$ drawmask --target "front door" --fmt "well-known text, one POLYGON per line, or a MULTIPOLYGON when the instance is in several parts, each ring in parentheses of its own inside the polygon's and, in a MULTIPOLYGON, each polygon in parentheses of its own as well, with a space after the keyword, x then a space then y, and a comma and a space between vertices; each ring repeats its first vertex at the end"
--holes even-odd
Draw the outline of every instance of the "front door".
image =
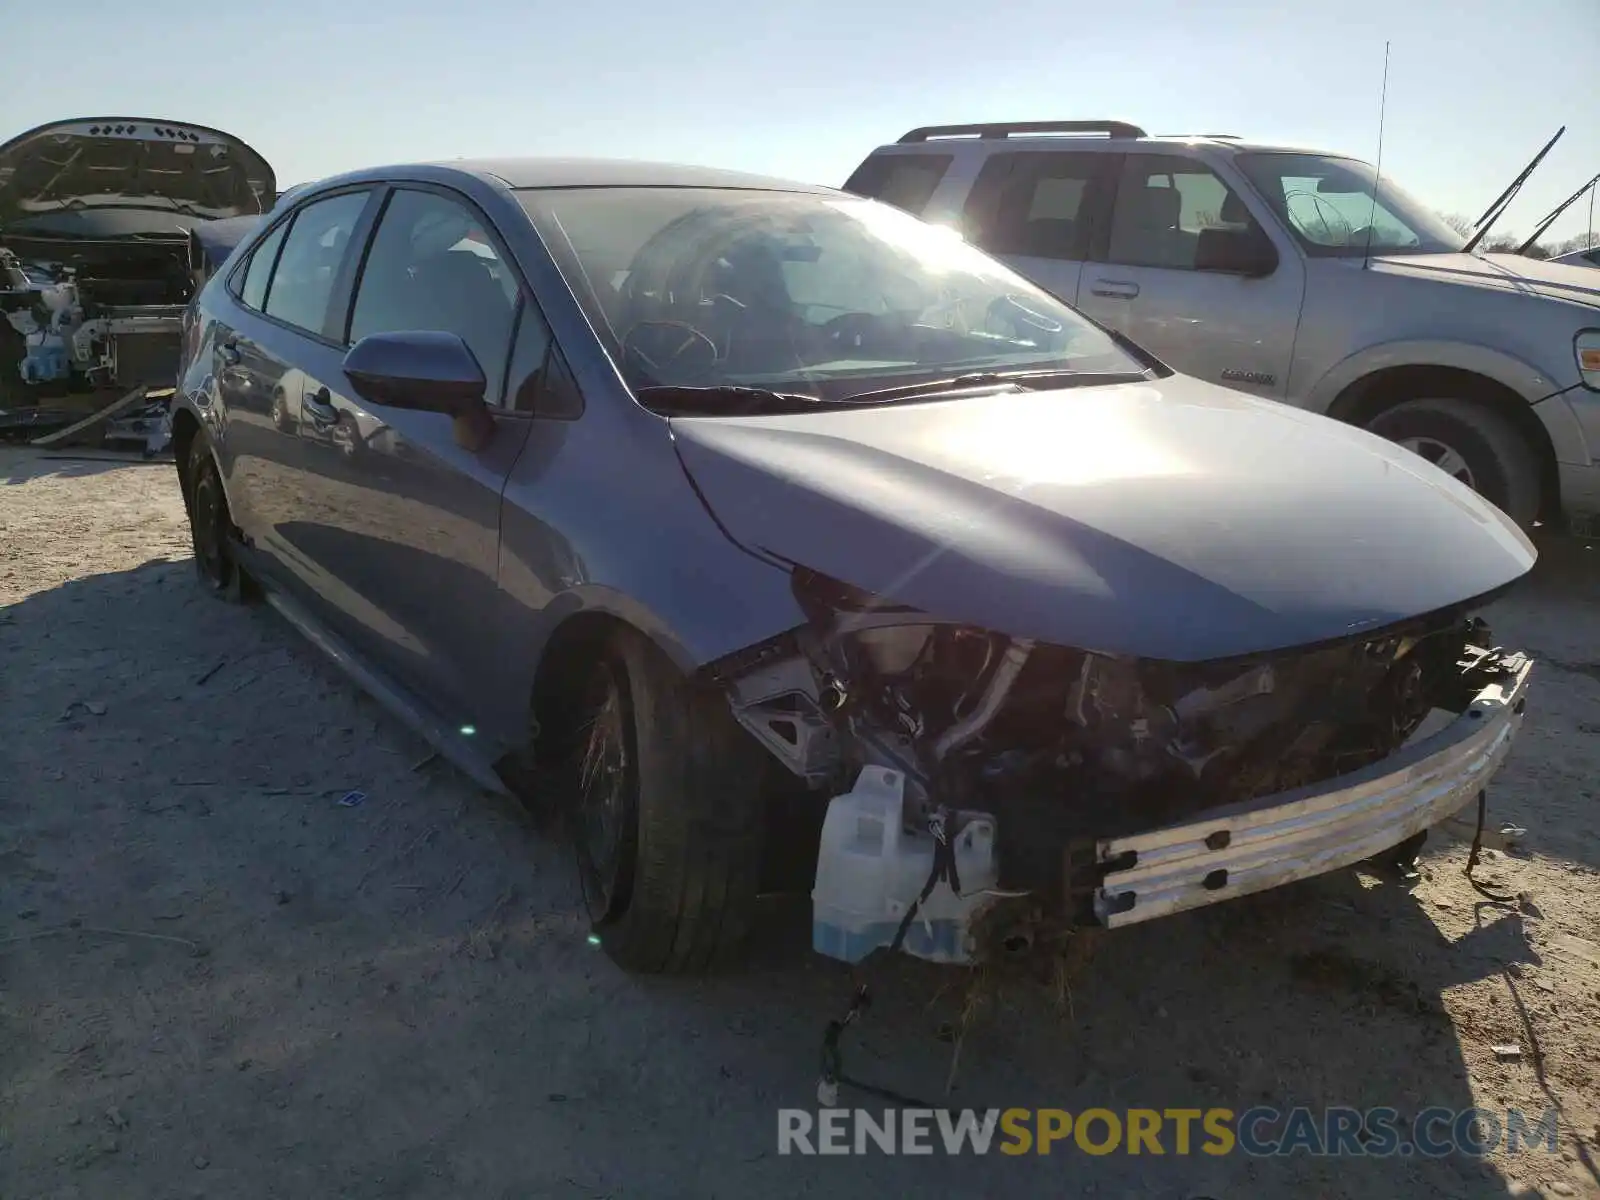
POLYGON ((528 301, 498 239, 463 198, 445 191, 407 185, 391 192, 379 218, 340 333, 310 359, 301 402, 301 433, 312 468, 305 478, 307 524, 297 541, 316 564, 344 632, 447 717, 478 724, 483 697, 495 694, 497 677, 508 671, 489 615, 499 611, 498 566, 501 495, 528 434, 531 417, 505 395, 515 343, 518 362, 542 363, 549 339, 540 316, 528 301), (373 333, 439 329, 462 337, 483 368, 495 430, 477 448, 461 444, 450 416, 381 406, 360 398, 346 378, 341 365, 348 346, 373 333))
POLYGON ((1108 232, 1084 268, 1077 306, 1103 324, 1123 332, 1177 370, 1222 385, 1276 399, 1285 396, 1305 285, 1303 264, 1293 245, 1283 244, 1249 208, 1244 198, 1200 160, 1169 154, 1128 154, 1122 158, 1108 232), (1201 232, 1207 228, 1253 226, 1278 248, 1278 267, 1269 275, 1257 278, 1196 268, 1201 232))

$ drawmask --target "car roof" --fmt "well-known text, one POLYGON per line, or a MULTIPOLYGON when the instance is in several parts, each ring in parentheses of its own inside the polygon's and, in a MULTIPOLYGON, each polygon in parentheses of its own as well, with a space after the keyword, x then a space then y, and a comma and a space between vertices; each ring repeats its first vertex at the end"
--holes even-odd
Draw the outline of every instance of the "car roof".
POLYGON ((443 172, 458 172, 492 180, 513 190, 551 188, 610 187, 696 187, 832 194, 838 189, 748 173, 701 166, 617 159, 549 157, 464 158, 460 159, 365 168, 318 182, 319 190, 327 185, 409 177, 436 177, 443 172))

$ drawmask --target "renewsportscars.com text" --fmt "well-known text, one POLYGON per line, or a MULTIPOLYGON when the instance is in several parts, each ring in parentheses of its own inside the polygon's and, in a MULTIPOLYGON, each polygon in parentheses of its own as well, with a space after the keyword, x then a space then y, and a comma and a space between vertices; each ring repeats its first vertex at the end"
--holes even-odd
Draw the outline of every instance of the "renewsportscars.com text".
POLYGON ((1279 1109, 1261 1106, 1239 1113, 1227 1108, 1086 1109, 1076 1113, 1061 1109, 952 1110, 940 1109, 783 1109, 778 1112, 778 1152, 782 1155, 936 1154, 1020 1155, 1061 1153, 1151 1155, 1225 1155, 1278 1156, 1441 1157, 1458 1154, 1480 1157, 1503 1149, 1510 1154, 1539 1148, 1552 1153, 1558 1146, 1557 1115, 1551 1108, 1534 1121, 1520 1110, 1426 1108, 1407 1121, 1393 1108, 1279 1109))

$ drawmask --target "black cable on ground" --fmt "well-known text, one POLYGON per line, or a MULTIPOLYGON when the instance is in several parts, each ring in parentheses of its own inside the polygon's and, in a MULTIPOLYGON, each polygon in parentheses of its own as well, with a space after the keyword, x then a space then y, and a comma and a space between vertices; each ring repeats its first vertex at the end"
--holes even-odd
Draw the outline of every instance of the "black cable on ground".
POLYGON ((1497 892, 1476 880, 1473 873, 1479 861, 1482 849, 1482 841, 1486 820, 1487 805, 1486 790, 1480 790, 1477 799, 1477 818, 1475 831, 1464 873, 1474 890, 1489 900, 1503 904, 1517 904, 1517 898, 1511 895, 1497 892))

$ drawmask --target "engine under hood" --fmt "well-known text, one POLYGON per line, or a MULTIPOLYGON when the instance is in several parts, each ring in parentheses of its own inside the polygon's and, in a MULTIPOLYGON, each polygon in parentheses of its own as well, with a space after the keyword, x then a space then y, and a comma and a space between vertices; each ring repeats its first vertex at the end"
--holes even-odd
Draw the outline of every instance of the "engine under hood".
POLYGON ((718 521, 743 547, 812 569, 896 603, 1007 634, 1112 654, 1191 662, 1264 652, 1360 634, 1483 597, 1529 572, 1537 553, 1510 519, 1458 482, 1384 439, 1335 421, 1178 375, 1150 383, 1026 392, 769 417, 675 418, 670 422, 683 464, 718 521))
POLYGON ((49 224, 49 214, 66 214, 98 209, 152 209, 208 219, 255 214, 270 210, 277 192, 273 170, 261 155, 235 136, 202 126, 143 118, 111 117, 67 120, 35 128, 0 145, 0 231, 41 220, 49 224))

